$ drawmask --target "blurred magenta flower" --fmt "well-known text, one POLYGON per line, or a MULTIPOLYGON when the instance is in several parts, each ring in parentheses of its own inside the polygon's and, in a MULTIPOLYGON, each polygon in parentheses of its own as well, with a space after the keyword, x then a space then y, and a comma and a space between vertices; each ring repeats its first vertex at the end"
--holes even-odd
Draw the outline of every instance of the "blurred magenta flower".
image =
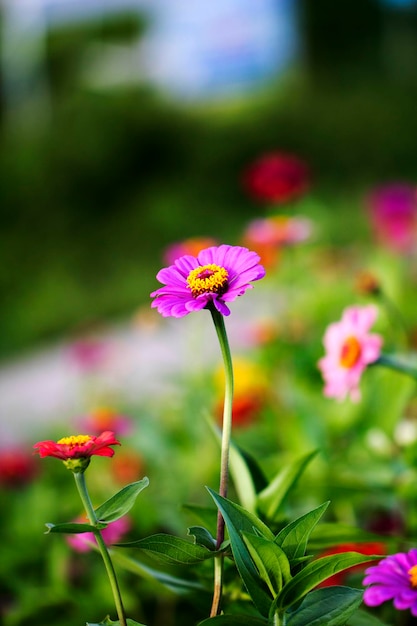
POLYGON ((263 155, 250 165, 244 173, 243 178, 244 187, 251 197, 260 202, 274 204, 283 204, 297 199, 306 193, 310 184, 310 176, 308 167, 304 161, 292 154, 281 152, 272 152, 263 155))
POLYGON ((371 224, 378 241, 389 249, 397 253, 408 253, 415 249, 417 238, 417 203, 416 186, 404 183, 392 183, 377 188, 369 195, 367 201, 371 224))
MULTIPOLYGON (((125 516, 108 524, 105 528, 100 531, 105 544, 109 546, 120 541, 125 534, 131 529, 131 523, 128 517, 125 516)), ((91 550, 95 541, 94 533, 87 532, 85 533, 71 534, 66 537, 67 543, 76 551, 81 553, 91 550)), ((74 521, 80 523, 87 523, 88 521, 85 517, 81 516, 74 521)))
POLYGON ((9 447, 5 448, 0 451, 0 486, 10 488, 20 487, 31 482, 37 476, 39 468, 32 455, 24 450, 21 445, 19 448, 9 447))
POLYGON ((410 609, 413 616, 417 617, 417 549, 413 548, 407 553, 398 553, 387 557, 382 560, 376 565, 368 568, 365 572, 365 577, 363 581, 363 586, 371 585, 364 591, 364 603, 370 607, 378 606, 387 601, 392 600, 395 608, 399 610, 405 610, 410 609))
POLYGON ((111 431, 120 435, 125 435, 132 431, 132 420, 113 408, 108 406, 97 406, 79 420, 80 429, 98 434, 104 431, 111 431))
POLYGON ((168 264, 172 264, 179 258, 186 255, 197 256, 200 251, 206 248, 217 245, 217 243, 213 238, 207 237, 195 237, 186 239, 180 242, 176 242, 167 247, 164 254, 164 259, 168 264))
POLYGON ((114 456, 114 451, 110 446, 117 445, 122 445, 116 439, 114 433, 110 431, 105 431, 98 436, 82 435, 70 436, 62 438, 57 442, 48 440, 37 443, 33 446, 41 458, 50 456, 64 461, 72 459, 89 458, 94 455, 109 457, 114 456))
POLYGON ((325 356, 318 361, 318 366, 322 373, 325 383, 324 394, 328 397, 332 397, 342 400, 349 394, 353 401, 358 401, 360 397, 359 383, 363 372, 366 367, 378 359, 382 345, 382 338, 376 334, 368 334, 377 317, 377 308, 371 304, 367 306, 355 306, 347 308, 343 313, 341 321, 330 324, 327 329, 324 336, 325 356))
POLYGON ((157 278, 164 286, 151 293, 151 297, 155 298, 151 306, 156 309, 164 317, 172 316, 179 318, 212 305, 223 315, 230 315, 230 310, 226 303, 234 300, 252 286, 250 282, 264 277, 266 271, 259 263, 259 255, 243 247, 224 244, 218 247, 214 246, 200 251, 196 257, 186 255, 177 259, 173 265, 162 269, 157 273, 157 278))

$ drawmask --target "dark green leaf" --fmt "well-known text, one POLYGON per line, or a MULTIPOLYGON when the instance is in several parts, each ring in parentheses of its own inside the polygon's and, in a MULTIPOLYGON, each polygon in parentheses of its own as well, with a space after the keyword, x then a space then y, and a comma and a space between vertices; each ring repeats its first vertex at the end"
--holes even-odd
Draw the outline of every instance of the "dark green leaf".
POLYGON ((207 529, 203 527, 199 526, 193 526, 188 529, 188 535, 195 538, 195 543, 204 547, 210 550, 214 550, 216 546, 216 541, 207 529))
POLYGON ((381 559, 381 556, 370 556, 361 554, 354 552, 346 552, 317 559, 309 563, 298 573, 293 578, 283 589, 277 599, 277 606, 283 608, 288 607, 296 603, 319 584, 331 576, 350 567, 377 559, 381 559))
POLYGON ((242 537, 256 566, 260 576, 267 585, 273 598, 281 591, 283 585, 291 579, 290 565, 287 556, 277 544, 260 536, 243 532, 242 537))
POLYGON ((272 541, 274 540, 274 535, 266 525, 254 515, 238 505, 208 489, 224 518, 229 534, 234 559, 241 578, 246 587, 248 592, 257 608, 262 615, 267 616, 271 603, 271 599, 261 578, 253 562, 242 536, 242 532, 255 535, 256 531, 260 535, 272 541))
POLYGON ((286 626, 324 626, 344 626, 353 613, 357 610, 362 601, 363 591, 340 586, 335 586, 316 590, 307 595, 298 609, 287 617, 286 626))
POLYGON ((315 509, 295 520, 283 528, 278 534, 275 539, 275 543, 283 549, 290 561, 304 556, 305 554, 310 535, 312 531, 328 507, 329 503, 328 501, 315 509))
POLYGON ((124 516, 132 508, 139 493, 149 485, 149 479, 145 477, 141 480, 130 484, 126 486, 110 498, 95 510, 96 515, 98 520, 103 522, 110 523, 124 516))
POLYGON ((262 511, 269 520, 274 520, 279 510, 292 487, 294 486, 308 464, 314 457, 317 453, 317 449, 303 456, 292 463, 284 467, 276 476, 268 486, 259 493, 257 501, 259 510, 262 511))
POLYGON ((86 523, 68 523, 56 524, 48 523, 44 525, 49 529, 44 534, 53 533, 57 533, 78 534, 88 532, 93 532, 99 529, 105 528, 107 524, 98 524, 97 527, 91 525, 86 523))
POLYGON ((198 623, 198 626, 209 626, 215 622, 216 622, 216 625, 223 626, 267 626, 268 620, 251 616, 245 615, 221 615, 216 617, 206 619, 198 623))
POLYGON ((193 580, 183 579, 152 568, 131 557, 120 551, 112 551, 112 558, 118 565, 131 572, 143 578, 155 580, 168 589, 179 595, 198 591, 200 594, 206 592, 212 595, 212 589, 208 590, 204 588, 202 584, 193 580))
POLYGON ((195 564, 214 557, 220 553, 192 543, 182 538, 173 536, 168 534, 159 533, 136 541, 116 545, 120 547, 138 548, 156 559, 165 563, 176 564, 195 564))

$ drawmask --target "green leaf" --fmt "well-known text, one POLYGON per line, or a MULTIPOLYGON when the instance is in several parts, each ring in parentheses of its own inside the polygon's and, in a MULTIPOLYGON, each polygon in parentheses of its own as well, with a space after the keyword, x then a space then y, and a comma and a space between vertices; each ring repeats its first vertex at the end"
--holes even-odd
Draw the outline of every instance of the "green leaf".
POLYGON ((307 564, 301 571, 297 573, 287 585, 282 590, 277 599, 277 607, 286 608, 296 603, 319 584, 331 576, 335 574, 351 567, 357 565, 381 558, 381 556, 372 556, 360 554, 356 552, 346 552, 317 559, 307 564))
POLYGON ((295 612, 290 614, 286 621, 286 626, 324 626, 344 626, 353 613, 357 610, 362 601, 363 591, 341 586, 335 586, 316 590, 308 594, 295 612))
POLYGON ((188 535, 195 538, 194 544, 195 543, 204 547, 210 550, 214 550, 216 546, 216 541, 211 534, 206 528, 199 526, 193 526, 188 529, 188 535))
POLYGON ((155 580, 166 588, 179 595, 198 591, 200 595, 205 592, 212 594, 212 589, 206 590, 202 584, 193 580, 189 580, 177 577, 152 568, 144 564, 139 561, 128 556, 120 551, 112 551, 112 557, 113 561, 126 570, 131 572, 143 578, 148 579, 155 580))
POLYGON ((240 506, 217 494, 208 488, 208 490, 216 503, 225 520, 229 535, 234 559, 241 578, 246 587, 248 592, 259 611, 263 615, 267 617, 271 603, 271 599, 265 587, 265 584, 259 574, 255 566, 241 534, 243 532, 254 535, 256 532, 270 541, 274 541, 274 535, 266 525, 254 515, 240 506))
POLYGON ((65 523, 57 524, 47 523, 46 526, 48 530, 44 534, 54 533, 58 533, 77 534, 88 532, 93 532, 99 529, 105 528, 107 524, 99 524, 95 526, 85 523, 65 523))
POLYGON ((197 626, 209 626, 215 622, 220 626, 267 626, 269 623, 268 619, 251 615, 245 614, 240 615, 236 614, 227 614, 225 615, 221 615, 211 618, 204 619, 201 623, 200 621, 197 626))
POLYGON ((384 622, 383 622, 373 615, 362 609, 358 609, 355 613, 348 621, 349 626, 389 626, 384 622))
POLYGON ((173 536, 168 534, 159 533, 133 542, 115 544, 119 547, 131 547, 138 548, 162 562, 173 564, 195 564, 215 557, 220 551, 210 550, 202 546, 192 543, 182 538, 173 536))
POLYGON ((149 479, 145 477, 141 480, 130 484, 126 486, 110 498, 95 510, 96 515, 98 520, 103 522, 110 523, 124 516, 132 508, 139 493, 149 485, 149 479))
MULTIPOLYGON (((86 623, 86 626, 120 626, 120 620, 114 621, 113 621, 107 616, 103 621, 98 624, 96 623, 86 623)), ((133 620, 129 618, 126 619, 127 626, 146 626, 133 620)))
POLYGON ((283 549, 290 561, 304 556, 305 554, 310 535, 312 531, 328 507, 329 503, 328 501, 315 509, 295 520, 283 528, 277 535, 274 542, 283 549))
POLYGON ((276 476, 269 485, 258 494, 257 502, 259 510, 264 513, 267 519, 274 520, 279 510, 292 487, 294 486, 308 464, 314 457, 318 451, 316 450, 303 456, 292 463, 284 467, 276 476))
POLYGON ((287 556, 277 544, 260 536, 243 532, 242 537, 257 568, 260 576, 268 586, 273 598, 281 591, 283 585, 291 579, 290 565, 287 556))

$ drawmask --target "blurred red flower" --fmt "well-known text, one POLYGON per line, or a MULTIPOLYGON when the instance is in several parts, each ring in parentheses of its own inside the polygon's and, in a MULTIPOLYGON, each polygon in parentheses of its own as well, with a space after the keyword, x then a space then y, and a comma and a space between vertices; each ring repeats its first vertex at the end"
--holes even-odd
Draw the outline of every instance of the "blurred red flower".
POLYGON ((244 173, 243 178, 243 183, 246 190, 253 199, 265 203, 282 204, 297 199, 307 192, 310 182, 310 176, 308 166, 304 161, 292 154, 279 152, 271 152, 262 156, 250 165, 244 173))
POLYGON ((116 482, 120 484, 125 484, 137 481, 144 473, 144 464, 143 460, 139 454, 132 450, 124 450, 117 455, 111 465, 111 472, 116 482))
POLYGON ((19 487, 31 482, 38 473, 39 469, 37 463, 31 454, 26 452, 21 448, 9 448, 0 451, 0 486, 12 488, 19 487))
MULTIPOLYGON (((356 552, 365 555, 384 555, 387 553, 387 549, 384 543, 380 542, 372 542, 354 543, 346 543, 330 548, 319 555, 320 558, 327 556, 349 552, 356 552)), ((336 585, 344 585, 347 576, 355 572, 359 572, 366 568, 368 564, 364 563, 365 564, 356 565, 332 576, 328 578, 319 585, 319 587, 326 587, 336 585)))

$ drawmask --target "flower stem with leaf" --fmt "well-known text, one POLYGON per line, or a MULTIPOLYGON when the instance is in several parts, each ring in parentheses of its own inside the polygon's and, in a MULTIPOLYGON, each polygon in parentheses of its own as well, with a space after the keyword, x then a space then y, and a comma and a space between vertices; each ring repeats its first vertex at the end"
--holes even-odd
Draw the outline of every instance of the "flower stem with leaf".
MULTIPOLYGON (((225 374, 225 391, 223 412, 221 450, 220 473, 220 481, 219 494, 223 497, 227 496, 229 469, 229 457, 232 423, 233 387, 234 389, 233 368, 232 359, 223 316, 212 306, 210 310, 220 346, 221 352, 223 357, 225 374)), ((218 614, 219 610, 222 592, 223 570, 223 555, 219 555, 215 559, 214 591, 210 617, 213 617, 218 614)), ((217 525, 216 548, 219 550, 224 540, 225 524, 223 517, 219 510, 217 521, 217 525)))

